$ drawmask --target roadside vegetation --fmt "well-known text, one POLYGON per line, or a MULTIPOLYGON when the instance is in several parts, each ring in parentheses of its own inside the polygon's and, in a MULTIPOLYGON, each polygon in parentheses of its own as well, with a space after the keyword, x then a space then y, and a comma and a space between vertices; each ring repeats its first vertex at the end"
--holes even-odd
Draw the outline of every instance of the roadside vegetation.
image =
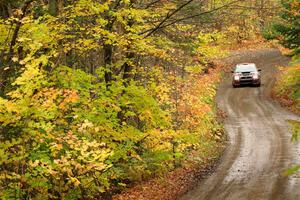
POLYGON ((273 39, 277 40, 285 47, 289 49, 288 55, 293 57, 289 67, 281 68, 282 73, 278 79, 275 88, 275 94, 280 100, 282 104, 289 107, 294 111, 298 113, 300 112, 300 48, 300 32, 299 28, 300 24, 300 6, 298 1, 287 1, 282 3, 282 8, 280 14, 276 20, 271 25, 270 29, 266 29, 265 34, 266 39, 273 39))
MULTIPOLYGON (((292 59, 289 66, 280 68, 281 72, 276 82, 274 89, 274 97, 284 106, 288 108, 295 113, 300 114, 300 28, 300 2, 296 0, 291 0, 287 1, 284 1, 281 3, 282 7, 280 14, 276 20, 274 20, 264 34, 267 39, 271 39, 276 40, 286 48, 290 50, 285 52, 286 54, 292 57, 292 59)), ((292 141, 299 141, 300 131, 300 121, 290 120, 292 134, 292 141)), ((300 170, 300 166, 298 165, 286 171, 286 175, 294 173, 300 170)))
POLYGON ((268 23, 277 7, 277 1, 153 1, 115 0, 110 1, 88 0, 0 0, 0 183, 0 199, 108 199, 125 188, 139 182, 163 175, 186 164, 195 163, 204 163, 219 156, 217 151, 223 144, 223 126, 217 119, 217 109, 214 102, 217 87, 223 68, 214 61, 227 54, 224 49, 234 46, 243 46, 245 41, 258 38, 263 27, 268 23))
POLYGON ((284 106, 288 107, 291 110, 299 114, 300 112, 300 65, 295 65, 297 66, 290 66, 281 70, 281 75, 279 76, 274 89, 275 95, 278 99, 280 103, 284 106))
POLYGON ((299 28, 300 24, 300 6, 299 1, 283 1, 282 4, 282 8, 280 14, 277 19, 272 22, 270 27, 265 32, 265 37, 268 39, 273 39, 277 40, 286 48, 290 49, 289 55, 293 57, 289 67, 281 68, 281 74, 277 81, 274 91, 276 96, 279 100, 281 104, 288 107, 295 112, 300 113, 300 32, 299 28))

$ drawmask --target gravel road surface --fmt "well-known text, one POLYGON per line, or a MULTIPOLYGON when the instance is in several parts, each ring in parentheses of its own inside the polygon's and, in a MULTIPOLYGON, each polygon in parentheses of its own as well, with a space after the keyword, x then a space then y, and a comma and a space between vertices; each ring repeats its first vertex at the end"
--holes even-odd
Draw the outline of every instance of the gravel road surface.
POLYGON ((282 175, 282 172, 290 167, 295 163, 300 163, 300 143, 294 143, 290 141, 291 134, 287 120, 291 119, 300 121, 300 117, 287 111, 276 103, 269 97, 274 80, 274 76, 276 72, 276 66, 282 66, 287 64, 289 59, 283 56, 276 49, 266 49, 264 50, 244 52, 232 55, 227 61, 233 65, 240 62, 255 62, 262 71, 262 86, 258 88, 256 87, 250 87, 232 88, 230 74, 226 74, 224 80, 219 89, 217 100, 219 107, 227 113, 228 117, 225 121, 225 127, 229 137, 228 146, 221 160, 219 165, 213 173, 205 178, 191 191, 181 198, 181 200, 296 200, 300 199, 300 177, 296 175, 292 175, 288 177, 282 175))

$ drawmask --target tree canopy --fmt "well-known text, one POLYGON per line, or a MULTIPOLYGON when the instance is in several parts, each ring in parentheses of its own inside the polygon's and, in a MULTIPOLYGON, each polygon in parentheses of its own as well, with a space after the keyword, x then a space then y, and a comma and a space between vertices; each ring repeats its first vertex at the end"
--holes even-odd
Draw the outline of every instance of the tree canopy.
POLYGON ((220 1, 184 0, 47 0, 0 0, 0 134, 0 196, 4 199, 104 199, 133 182, 143 180, 161 174, 178 166, 195 151, 202 152, 204 148, 215 145, 220 139, 222 127, 216 119, 216 109, 213 103, 220 74, 214 67, 215 59, 223 56, 225 47, 232 44, 240 44, 245 40, 257 37, 279 3, 271 0, 252 1, 232 0, 220 1))
POLYGON ((279 17, 276 21, 275 19, 272 24, 271 29, 266 29, 269 31, 265 34, 268 39, 277 39, 286 47, 290 49, 294 50, 294 54, 300 54, 300 2, 298 1, 292 0, 288 0, 290 1, 283 1, 282 4, 282 8, 279 17))

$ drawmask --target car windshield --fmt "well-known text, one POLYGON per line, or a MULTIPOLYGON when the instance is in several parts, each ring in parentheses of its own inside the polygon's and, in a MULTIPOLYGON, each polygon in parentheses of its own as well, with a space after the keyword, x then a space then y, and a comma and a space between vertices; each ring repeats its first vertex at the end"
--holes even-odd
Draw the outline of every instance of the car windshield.
POLYGON ((253 65, 237 65, 235 71, 236 72, 253 72, 257 71, 256 67, 253 65))

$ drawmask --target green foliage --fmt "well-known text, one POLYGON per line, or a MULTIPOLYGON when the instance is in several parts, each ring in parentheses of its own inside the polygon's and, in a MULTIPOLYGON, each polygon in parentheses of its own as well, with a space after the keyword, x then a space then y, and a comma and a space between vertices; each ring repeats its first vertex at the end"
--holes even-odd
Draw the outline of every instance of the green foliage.
MULTIPOLYGON (((300 141, 299 140, 300 132, 300 122, 298 121, 293 120, 289 120, 290 126, 291 124, 291 126, 290 130, 291 128, 292 134, 291 141, 296 142, 300 141)), ((291 168, 290 168, 284 172, 284 175, 287 176, 291 175, 295 173, 299 172, 300 168, 300 165, 296 164, 298 165, 295 165, 291 168)))
POLYGON ((181 4, 173 2, 159 6, 146 7, 131 1, 107 1, 101 4, 95 0, 77 0, 70 1, 33 1, 25 10, 21 11, 23 3, 16 0, 16 13, 0 20, 1 71, 8 76, 0 78, 6 81, 1 86, 0 109, 0 196, 4 199, 91 199, 108 195, 134 181, 140 181, 166 172, 179 165, 190 156, 192 152, 201 151, 208 146, 215 147, 219 138, 215 135, 223 130, 216 120, 213 100, 216 93, 215 84, 219 81, 218 71, 202 77, 202 69, 211 67, 207 63, 222 55, 223 34, 219 32, 208 33, 198 31, 196 26, 182 24, 165 28, 168 32, 178 31, 182 34, 173 37, 163 34, 145 36, 142 32, 151 28, 181 4), (14 42, 12 32, 17 34, 14 42))
POLYGON ((198 147, 199 133, 195 132, 192 134, 184 129, 177 132, 173 131, 160 131, 169 127, 170 120, 160 108, 158 104, 147 92, 144 88, 131 84, 123 90, 121 85, 112 85, 111 90, 103 93, 105 85, 101 83, 94 84, 94 77, 80 70, 73 70, 67 67, 57 67, 48 80, 47 72, 30 65, 15 82, 16 87, 14 91, 10 92, 7 99, 1 98, 0 117, 1 125, 1 167, 0 182, 2 186, 1 196, 8 198, 31 198, 38 199, 43 197, 66 199, 91 198, 96 194, 110 190, 116 180, 120 185, 123 180, 141 180, 154 174, 159 174, 173 166, 174 159, 181 159, 189 147, 198 147), (121 110, 128 120, 121 122, 117 116, 121 110), (126 93, 118 98, 122 92, 126 93))
POLYGON ((224 46, 224 42, 223 42, 225 39, 223 34, 219 32, 207 33, 202 33, 200 32, 198 36, 193 45, 194 45, 194 52, 197 56, 201 62, 202 68, 207 68, 208 63, 215 59, 220 58, 227 54, 222 50, 222 48, 224 46))
POLYGON ((288 176, 293 174, 299 171, 300 169, 300 165, 295 165, 295 166, 287 170, 283 173, 283 175, 288 176))
POLYGON ((98 192, 104 192, 110 188, 110 180, 115 179, 121 175, 114 175, 107 170, 120 163, 129 161, 140 157, 136 151, 143 152, 144 148, 138 146, 147 131, 157 127, 163 127, 165 123, 163 113, 153 99, 146 94, 143 89, 133 85, 125 89, 127 93, 116 102, 114 92, 120 94, 121 90, 117 89, 111 93, 102 94, 103 84, 92 84, 93 77, 79 70, 73 70, 66 67, 57 68, 50 81, 45 81, 45 73, 33 67, 27 68, 21 76, 15 82, 17 89, 8 94, 9 99, 1 99, 1 111, 0 120, 2 124, 1 130, 2 136, 2 166, 1 183, 5 184, 13 181, 26 184, 22 188, 14 184, 7 184, 4 191, 9 195, 15 194, 16 189, 21 190, 28 197, 36 198, 36 193, 55 198, 67 198, 75 191, 80 196, 91 197, 98 192), (143 126, 141 129, 144 133, 135 128, 135 126, 124 123, 120 126, 117 114, 123 106, 127 106, 125 116, 136 117, 143 126), (92 98, 88 91, 101 91, 92 98), (23 170, 19 170, 20 166, 23 170))
POLYGON ((294 141, 299 141, 300 131, 300 123, 299 121, 295 121, 291 120, 290 122, 291 126, 291 129, 293 134, 291 140, 294 141))
POLYGON ((280 18, 271 24, 270 28, 265 30, 265 37, 268 39, 277 39, 286 47, 290 49, 294 50, 294 54, 299 54, 300 52, 300 48, 299 50, 300 44, 300 20, 299 9, 300 11, 299 5, 299 1, 291 0, 287 0, 289 1, 283 1, 282 4, 282 10, 280 14, 280 18))

